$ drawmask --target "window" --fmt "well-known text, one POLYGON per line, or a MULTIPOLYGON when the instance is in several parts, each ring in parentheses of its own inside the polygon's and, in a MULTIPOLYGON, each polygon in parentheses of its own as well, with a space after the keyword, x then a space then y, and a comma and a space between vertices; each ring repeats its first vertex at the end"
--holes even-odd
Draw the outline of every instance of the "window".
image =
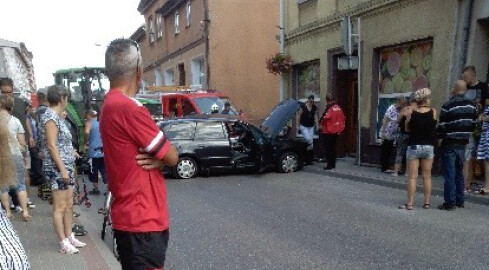
POLYGON ((187 4, 186 9, 186 27, 189 27, 190 26, 191 14, 191 5, 190 0, 187 4))
POLYGON ((175 14, 175 20, 174 24, 175 28, 175 34, 178 34, 179 32, 179 11, 176 11, 175 14))
POLYGON ((192 139, 192 134, 195 129, 195 123, 193 122, 183 122, 179 123, 176 123, 171 125, 168 129, 166 127, 162 129, 164 130, 167 129, 166 134, 165 132, 165 136, 169 138, 171 140, 188 140, 192 139))
POLYGON ((155 80, 155 86, 159 86, 163 85, 163 79, 161 71, 162 70, 158 67, 157 66, 154 70, 155 80))
POLYGON ((157 38, 161 38, 163 35, 163 30, 162 19, 162 15, 160 14, 158 14, 156 19, 157 33, 157 38))
POLYGON ((195 140, 203 140, 222 139, 226 139, 222 123, 220 122, 199 122, 197 125, 197 129, 195 133, 195 140))
POLYGON ((201 85, 199 86, 203 87, 205 81, 204 64, 204 59, 201 57, 192 60, 191 63, 192 78, 192 82, 191 84, 196 86, 201 85))
POLYGON ((153 21, 153 19, 150 15, 149 20, 149 42, 152 43, 153 43, 155 39, 155 35, 153 21))
POLYGON ((394 103, 397 97, 402 96, 408 97, 414 91, 430 86, 433 41, 428 40, 409 43, 381 49, 377 51, 379 55, 379 72, 377 114, 377 132, 376 136, 377 142, 381 142, 380 130, 382 125, 382 121, 387 108, 394 103))
POLYGON ((173 69, 169 69, 165 70, 165 77, 164 75, 165 82, 164 82, 166 86, 173 86, 175 84, 174 81, 174 73, 173 69))

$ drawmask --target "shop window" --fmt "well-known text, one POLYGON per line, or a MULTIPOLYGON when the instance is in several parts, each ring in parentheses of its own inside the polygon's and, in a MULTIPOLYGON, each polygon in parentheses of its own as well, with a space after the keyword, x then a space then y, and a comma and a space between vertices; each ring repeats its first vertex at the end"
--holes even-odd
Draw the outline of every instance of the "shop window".
POLYGON ((430 83, 432 70, 432 54, 433 40, 425 40, 386 48, 378 50, 379 54, 379 63, 378 67, 379 71, 377 118, 376 136, 377 142, 381 141, 380 131, 382 124, 382 120, 387 109, 390 105, 394 104, 397 97, 402 96, 409 97, 412 92, 425 87, 430 87, 430 83))

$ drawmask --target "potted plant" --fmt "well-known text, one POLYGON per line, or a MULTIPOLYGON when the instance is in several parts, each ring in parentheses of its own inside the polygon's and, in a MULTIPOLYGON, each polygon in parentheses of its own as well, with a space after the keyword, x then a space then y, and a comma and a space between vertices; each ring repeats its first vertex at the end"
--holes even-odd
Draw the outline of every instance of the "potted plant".
POLYGON ((278 74, 291 72, 290 71, 292 67, 292 62, 289 56, 287 56, 281 53, 277 53, 271 57, 266 59, 266 66, 269 72, 276 75, 278 74))

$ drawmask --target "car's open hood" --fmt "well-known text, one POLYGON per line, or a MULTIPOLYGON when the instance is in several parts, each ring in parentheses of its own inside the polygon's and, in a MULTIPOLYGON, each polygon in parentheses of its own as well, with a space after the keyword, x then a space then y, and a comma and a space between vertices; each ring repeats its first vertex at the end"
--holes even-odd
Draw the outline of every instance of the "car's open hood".
POLYGON ((261 130, 269 134, 273 137, 277 137, 283 129, 287 124, 294 116, 301 107, 301 103, 299 101, 292 99, 287 99, 282 102, 275 107, 264 122, 263 122, 261 126, 261 130))

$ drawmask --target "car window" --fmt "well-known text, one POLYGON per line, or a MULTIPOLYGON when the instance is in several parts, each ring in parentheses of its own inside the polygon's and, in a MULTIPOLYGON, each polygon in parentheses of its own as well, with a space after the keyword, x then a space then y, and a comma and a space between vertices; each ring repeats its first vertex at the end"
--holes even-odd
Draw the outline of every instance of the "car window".
POLYGON ((195 138, 196 140, 200 139, 200 140, 204 139, 208 140, 209 139, 225 139, 227 138, 224 131, 223 126, 221 122, 199 122, 201 123, 197 123, 197 129, 195 133, 195 138))
POLYGON ((192 138, 192 133, 194 132, 195 128, 195 123, 193 122, 184 122, 180 123, 175 123, 170 126, 165 126, 163 129, 164 134, 165 132, 165 136, 171 140, 188 140, 192 138))
POLYGON ((194 101, 199 108, 202 112, 202 114, 222 113, 223 112, 225 103, 229 103, 231 106, 230 105, 230 110, 225 114, 234 115, 238 115, 238 113, 234 106, 228 98, 224 97, 205 97, 201 98, 195 98, 194 101))

